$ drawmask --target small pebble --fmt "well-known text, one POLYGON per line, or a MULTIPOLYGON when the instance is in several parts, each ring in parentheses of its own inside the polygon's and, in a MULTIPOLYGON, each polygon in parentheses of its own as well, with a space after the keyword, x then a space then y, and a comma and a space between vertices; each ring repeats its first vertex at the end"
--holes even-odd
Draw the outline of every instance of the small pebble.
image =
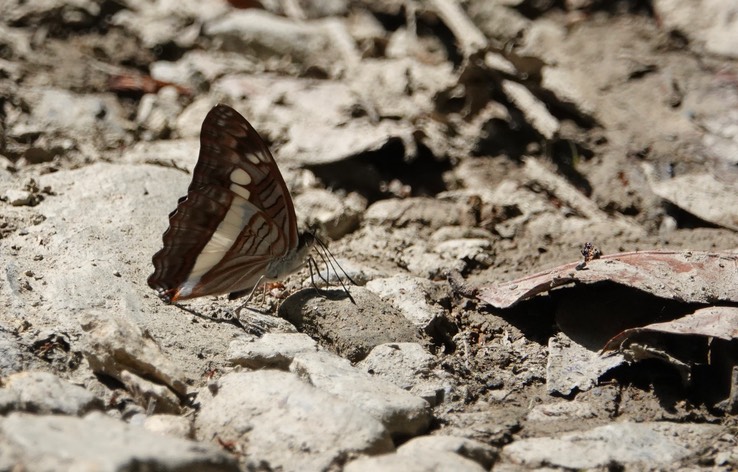
POLYGON ((10 189, 5 192, 4 198, 10 205, 15 206, 27 206, 31 204, 33 200, 33 195, 30 191, 10 189))

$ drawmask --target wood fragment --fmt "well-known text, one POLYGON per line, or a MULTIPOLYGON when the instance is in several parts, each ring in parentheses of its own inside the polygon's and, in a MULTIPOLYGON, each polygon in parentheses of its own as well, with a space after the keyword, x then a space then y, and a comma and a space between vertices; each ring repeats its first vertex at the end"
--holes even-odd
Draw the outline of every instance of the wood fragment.
POLYGON ((466 57, 468 57, 485 49, 488 45, 487 39, 484 35, 468 17, 457 1, 453 0, 431 0, 430 3, 433 9, 455 36, 461 49, 466 57))
POLYGON ((526 87, 519 83, 508 80, 504 80, 502 83, 503 90, 508 97, 523 113, 531 125, 544 137, 548 140, 554 137, 560 128, 559 120, 552 115, 548 110, 545 104, 540 100, 526 87))

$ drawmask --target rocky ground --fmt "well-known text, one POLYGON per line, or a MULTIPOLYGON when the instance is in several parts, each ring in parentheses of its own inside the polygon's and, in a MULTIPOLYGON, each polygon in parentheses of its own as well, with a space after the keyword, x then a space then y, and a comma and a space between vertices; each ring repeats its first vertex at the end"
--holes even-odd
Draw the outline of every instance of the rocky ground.
POLYGON ((0 6, 0 290, 0 470, 513 470, 524 469, 731 470, 738 465, 738 348, 738 107, 738 9, 731 0, 402 1, 196 0, 32 1, 5 0, 0 6), (216 103, 226 103, 245 115, 268 142, 290 188, 301 225, 315 227, 355 284, 345 292, 333 278, 322 295, 313 288, 306 268, 238 312, 241 301, 207 297, 177 307, 163 304, 146 284, 169 214, 186 190, 198 153, 200 124, 216 103), (583 263, 581 248, 588 241, 604 255, 583 263), (569 262, 572 266, 518 280, 569 262))

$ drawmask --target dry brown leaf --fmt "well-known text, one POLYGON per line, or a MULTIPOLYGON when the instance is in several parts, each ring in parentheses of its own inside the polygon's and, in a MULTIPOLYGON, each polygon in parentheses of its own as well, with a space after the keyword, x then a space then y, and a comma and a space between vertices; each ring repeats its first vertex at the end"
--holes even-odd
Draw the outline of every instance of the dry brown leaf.
POLYGON ((728 341, 738 338, 738 307, 724 306, 713 306, 700 309, 681 318, 665 322, 650 324, 642 327, 627 329, 611 339, 604 347, 603 351, 616 349, 633 336, 642 333, 653 333, 687 335, 697 335, 722 339, 728 341))
POLYGON ((559 287, 608 281, 634 288, 658 297, 691 303, 702 303, 711 304, 723 302, 738 303, 738 254, 723 252, 712 253, 693 251, 644 251, 606 255, 590 262, 581 270, 576 269, 581 263, 574 262, 506 283, 481 287, 478 294, 479 299, 499 308, 508 308, 524 300, 559 287))

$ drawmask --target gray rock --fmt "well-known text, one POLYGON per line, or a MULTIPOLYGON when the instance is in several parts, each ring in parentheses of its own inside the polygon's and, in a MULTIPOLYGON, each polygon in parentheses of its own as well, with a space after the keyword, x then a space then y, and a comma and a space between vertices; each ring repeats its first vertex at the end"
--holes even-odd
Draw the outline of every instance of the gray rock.
MULTIPOLYGON (((444 425, 443 432, 446 436, 469 437, 487 444, 494 444, 498 445, 508 443, 513 434, 521 429, 521 422, 524 418, 527 409, 508 402, 504 403, 498 402, 501 407, 497 408, 491 403, 486 406, 481 406, 475 411, 464 410, 460 411, 447 411, 443 416, 444 425)), ((463 399, 464 391, 459 393, 463 399)))
POLYGON ((548 466, 581 469, 640 463, 648 466, 665 465, 679 460, 699 450, 700 444, 709 441, 721 431, 721 427, 716 425, 659 423, 619 423, 598 427, 587 431, 564 434, 558 437, 543 437, 518 440, 504 447, 502 451, 503 458, 526 468, 548 466), (702 438, 695 441, 695 436, 702 438))
POLYGON ((156 94, 150 93, 143 96, 140 100, 136 118, 137 124, 145 130, 143 140, 161 139, 169 135, 174 128, 177 120, 182 111, 182 107, 179 103, 179 93, 175 87, 167 86, 160 89, 156 94))
POLYGON ((560 121, 550 113, 545 103, 534 95, 526 86, 510 80, 502 80, 502 88, 504 92, 510 100, 526 117, 527 122, 531 124, 537 131, 547 139, 553 138, 558 132, 560 128, 560 121))
POLYGON ((249 53, 263 60, 287 57, 303 67, 316 66, 328 71, 347 60, 341 50, 337 48, 328 29, 316 23, 298 23, 258 9, 232 11, 227 15, 206 24, 204 33, 217 41, 221 49, 228 51, 237 51, 242 54, 249 53))
MULTIPOLYGON (((257 77, 252 74, 242 75, 233 74, 219 79, 213 84, 212 91, 229 98, 236 108, 243 113, 262 135, 270 136, 270 132, 287 142, 278 148, 277 157, 280 166, 285 162, 294 162, 306 167, 317 166, 345 161, 355 156, 378 151, 389 144, 413 142, 413 127, 405 121, 391 120, 374 120, 369 117, 352 117, 352 110, 362 109, 362 104, 344 81, 320 81, 272 76, 257 77)), ((338 168, 323 170, 335 173, 335 177, 328 175, 327 180, 348 181, 356 188, 374 192, 381 183, 381 178, 372 166, 361 165, 360 170, 348 173, 338 168)))
POLYGON ((375 279, 367 283, 366 288, 375 293, 382 299, 391 303, 410 321, 419 328, 429 333, 433 331, 437 323, 444 317, 445 309, 434 302, 442 290, 435 284, 429 280, 403 274, 399 274, 389 278, 375 279))
POLYGON ((707 52, 725 56, 734 59, 738 57, 738 42, 736 38, 738 34, 738 21, 735 17, 735 3, 730 0, 716 0, 694 3, 675 0, 655 0, 654 5, 655 13, 661 18, 665 27, 678 30, 690 38, 690 42, 694 41, 701 44, 707 52))
POLYGON ((13 206, 27 206, 31 205, 34 201, 34 196, 32 192, 26 190, 12 189, 8 189, 3 196, 3 199, 9 204, 13 206))
POLYGON ((193 430, 191 420, 183 416, 160 414, 155 414, 146 417, 143 423, 143 427, 147 430, 154 433, 170 436, 183 439, 191 439, 193 436, 193 430))
MULTIPOLYGON (((42 223, 28 229, 32 237, 44 239, 47 243, 34 249, 34 253, 42 257, 28 262, 24 269, 43 277, 43 283, 32 283, 32 290, 23 291, 20 299, 33 314, 36 328, 50 327, 70 334, 79 332, 78 313, 99 306, 107 299, 107 308, 120 311, 126 315, 135 315, 141 312, 142 299, 139 283, 144 274, 133 275, 130 261, 145 262, 140 254, 153 253, 165 224, 168 207, 175 202, 177 197, 172 195, 168 205, 163 205, 162 194, 177 181, 177 172, 149 166, 134 167, 121 165, 95 164, 76 170, 59 172, 41 177, 40 187, 49 186, 56 195, 47 197, 37 208, 46 218, 42 223), (133 228, 150 228, 146 236, 133 228), (34 308, 43 300, 43 309, 34 308), (153 216, 158 214, 163 221, 158 221, 153 216), (74 238, 57 236, 72 234, 74 238), (124 276, 115 278, 116 271, 124 276), (150 208, 145 213, 140 208, 150 208)), ((15 239, 14 243, 23 246, 28 244, 21 239, 15 239)), ((186 187, 186 175, 182 173, 182 187, 186 187)), ((141 316, 145 323, 149 316, 141 316)))
POLYGON ((411 274, 426 279, 434 279, 439 278, 450 272, 461 272, 465 270, 468 264, 465 261, 453 258, 447 255, 434 253, 430 247, 424 242, 419 242, 401 250, 399 257, 399 262, 401 266, 406 267, 411 274))
POLYGON ((429 375, 436 363, 436 358, 418 343, 389 343, 376 346, 365 359, 357 363, 356 367, 372 374, 381 376, 402 388, 408 390, 416 383, 419 378, 429 375))
POLYGON ((411 224, 418 224, 435 229, 447 226, 458 225, 462 223, 465 207, 455 202, 426 198, 406 198, 404 199, 391 199, 377 201, 368 208, 365 214, 365 221, 375 224, 390 224, 394 226, 401 227, 411 224))
POLYGON ((380 421, 391 434, 409 436, 420 434, 428 428, 431 418, 429 404, 421 398, 415 396, 391 383, 379 378, 374 378, 354 367, 345 359, 321 350, 320 352, 304 353, 297 355, 290 366, 290 370, 316 387, 354 404, 380 421))
POLYGON ((431 451, 454 453, 476 462, 486 470, 489 470, 495 461, 498 455, 498 449, 476 440, 462 437, 434 435, 435 436, 423 436, 412 439, 404 444, 398 449, 397 453, 401 455, 412 457, 420 457, 431 451))
POLYGON ((433 233, 429 239, 431 243, 439 244, 447 241, 458 240, 486 240, 489 245, 495 238, 495 235, 486 229, 466 226, 446 226, 440 228, 433 233))
POLYGON ((265 313, 246 307, 238 313, 238 322, 244 331, 252 335, 261 336, 266 333, 275 333, 294 334, 298 332, 294 325, 289 322, 270 313, 265 313))
POLYGON ((375 347, 364 360, 357 363, 356 367, 371 374, 382 378, 413 394, 426 400, 433 407, 443 401, 445 392, 450 388, 450 380, 444 380, 445 375, 434 370, 436 358, 418 343, 389 343, 375 347))
POLYGON ((176 414, 181 412, 180 399, 175 392, 166 385, 148 380, 140 375, 132 373, 124 369, 117 373, 117 378, 125 385, 126 389, 136 401, 138 405, 142 406, 148 412, 176 414))
POLYGON ((23 369, 22 356, 21 350, 19 344, 11 333, 6 331, 4 327, 0 324, 0 350, 3 354, 0 357, 0 378, 22 370, 23 369))
POLYGON ((528 421, 539 421, 548 422, 562 420, 583 420, 595 418, 598 416, 596 407, 589 403, 577 401, 563 401, 542 404, 534 406, 530 411, 527 417, 528 421))
POLYGON ((487 36, 491 38, 496 37, 521 37, 529 27, 532 21, 514 8, 500 8, 501 3, 493 2, 476 2, 469 5, 468 14, 476 26, 487 36))
POLYGON ((36 104, 33 108, 33 119, 35 123, 40 123, 50 128, 78 132, 90 135, 97 129, 99 134, 104 134, 108 140, 114 137, 121 137, 128 125, 123 118, 124 114, 114 95, 77 95, 65 90, 55 89, 31 90, 31 100, 36 104), (100 133, 99 129, 104 129, 104 133, 100 133))
POLYGON ((182 371, 161 351, 159 346, 150 335, 126 319, 89 310, 80 320, 82 328, 85 332, 82 349, 90 367, 94 372, 108 375, 121 381, 140 403, 145 406, 153 401, 157 402, 155 411, 165 413, 178 412, 179 401, 177 395, 183 396, 188 392, 182 371))
POLYGON ((366 200, 354 193, 342 198, 327 190, 319 189, 310 189, 295 197, 294 203, 297 214, 306 215, 305 222, 306 226, 313 228, 320 228, 321 232, 331 239, 336 240, 353 231, 358 227, 361 216, 366 207, 366 200))
POLYGON ((456 454, 448 452, 430 451, 425 450, 420 454, 391 454, 375 457, 363 457, 351 462, 344 468, 344 472, 374 472, 378 471, 389 472, 427 472, 444 471, 467 472, 480 472, 488 470, 473 461, 456 454))
POLYGON ((234 364, 243 366, 251 369, 272 368, 287 370, 294 357, 304 352, 315 352, 318 348, 317 343, 307 335, 302 333, 266 333, 260 339, 252 336, 239 336, 230 343, 227 355, 227 359, 234 364))
POLYGON ((350 10, 349 5, 351 3, 346 0, 326 0, 319 2, 309 2, 302 4, 294 4, 299 7, 292 6, 292 8, 300 8, 301 17, 310 18, 319 18, 333 16, 346 16, 350 10))
POLYGON ((355 362, 364 358, 376 345, 392 342, 420 342, 421 338, 416 328, 388 303, 382 300, 376 295, 362 287, 350 287, 350 293, 356 303, 352 302, 341 289, 326 290, 326 296, 319 294, 313 289, 306 289, 296 293, 286 299, 279 308, 279 315, 294 324, 300 332, 305 332, 320 343, 331 346, 340 356, 355 362))
POLYGON ((708 222, 733 230, 738 232, 738 194, 735 190, 738 185, 738 177, 724 171, 718 176, 706 173, 681 175, 659 182, 649 179, 653 192, 667 201, 708 222))
POLYGON ((100 14, 100 5, 96 2, 89 0, 74 0, 69 2, 41 1, 29 3, 17 0, 7 0, 3 5, 3 22, 8 23, 17 23, 36 22, 41 23, 56 22, 73 27, 83 23, 83 18, 90 20, 100 14))
MULTIPOLYGON (((236 52, 232 53, 215 51, 211 49, 207 50, 194 49, 187 51, 177 62, 163 61, 154 62, 150 66, 151 77, 155 79, 187 86, 194 90, 206 91, 217 78, 247 71, 263 70, 263 66, 258 64, 254 58, 250 58, 236 52)), ((217 94, 213 96, 204 95, 193 102, 190 106, 201 101, 211 102, 212 104, 208 109, 218 103, 217 94)), ((205 115, 203 114, 193 134, 181 134, 180 137, 199 136, 200 126, 205 115)))
POLYGON ((434 247, 433 251, 451 258, 462 261, 469 265, 479 268, 485 268, 490 266, 494 261, 494 254, 491 241, 487 239, 475 238, 466 238, 462 239, 453 239, 441 242, 434 247))
POLYGON ((70 383, 50 373, 42 372, 21 372, 9 376, 4 381, 4 389, 14 400, 11 405, 4 405, 1 409, 7 411, 22 411, 41 414, 61 414, 79 416, 94 410, 103 408, 103 402, 82 387, 70 383))
MULTIPOLYGON (((282 140, 286 138, 290 142, 279 148, 278 158, 296 159, 300 164, 311 165, 330 162, 334 160, 331 156, 313 156, 313 145, 329 141, 325 151, 337 143, 322 133, 342 124, 352 130, 351 123, 347 123, 351 107, 356 104, 356 98, 347 84, 342 81, 320 81, 270 75, 261 76, 238 74, 233 73, 220 79, 213 84, 214 89, 232 100, 234 104, 252 123, 260 131, 269 129, 279 133, 282 140), (300 120, 295 121, 294 116, 301 116, 300 120), (300 157, 301 151, 308 154, 300 157), (311 137, 310 132, 319 134, 311 137)), ((372 135, 370 142, 377 141, 382 135, 372 135)))
POLYGON ((17 409, 18 400, 18 396, 16 392, 12 392, 6 389, 0 389, 0 414, 6 414, 6 413, 17 409))
POLYGON ((151 433, 141 428, 135 427, 108 417, 101 413, 92 413, 83 419, 63 416, 39 416, 16 413, 0 419, 0 464, 15 470, 53 471, 64 470, 84 470, 107 471, 138 470, 144 467, 149 470, 206 472, 239 471, 237 464, 232 456, 212 446, 151 433), (10 453, 3 457, 3 448, 9 448, 10 453))
MULTIPOLYGON (((121 161, 130 164, 152 164, 164 167, 171 167, 182 171, 183 176, 187 173, 192 173, 197 160, 199 148, 199 138, 190 138, 188 139, 179 139, 156 141, 140 141, 135 144, 126 150, 121 157, 121 161)), ((184 195, 186 188, 183 186, 180 191, 184 195)), ((200 125, 204 116, 204 114, 200 119, 200 125)))
POLYGON ((350 79, 352 87, 365 103, 370 103, 376 114, 385 117, 400 117, 410 121, 427 116, 434 110, 436 94, 445 89, 453 87, 455 79, 450 63, 429 65, 411 57, 404 56, 398 59, 381 58, 377 59, 366 58, 353 70, 350 79))
MULTIPOLYGON (((39 188, 50 187, 54 195, 49 195, 32 211, 42 216, 37 224, 28 225, 26 235, 17 230, 3 239, 3 246, 17 247, 22 259, 8 251, 0 251, 0 266, 6 268, 8 283, 0 283, 0 293, 15 313, 25 313, 25 318, 33 323, 33 332, 49 330, 67 334, 71 344, 68 355, 77 355, 90 335, 84 333, 82 325, 89 313, 97 312, 101 321, 114 317, 136 327, 138 334, 131 334, 133 340, 147 332, 148 343, 157 344, 152 339, 163 342, 158 349, 180 373, 170 375, 182 382, 185 375, 189 382, 199 382, 214 362, 223 362, 228 343, 222 341, 242 332, 239 327, 226 323, 211 323, 173 306, 164 305, 146 284, 146 278, 153 270, 150 257, 161 248, 162 234, 168 225, 167 216, 175 207, 178 198, 185 193, 190 177, 186 172, 152 165, 121 165, 98 163, 73 170, 65 170, 40 176, 39 188)), ((211 297, 187 303, 196 313, 218 308, 211 297)), ((138 368, 122 363, 120 368, 138 375, 138 368)), ((197 147, 196 143, 190 151, 194 163, 197 147)), ((160 365, 161 357, 155 357, 153 370, 160 365)), ((112 355, 105 348, 101 347, 101 356, 112 355)), ((110 337, 115 338, 115 327, 111 327, 110 337)), ((158 377, 141 374, 149 381, 158 377)), ((22 206, 19 211, 30 212, 22 206)))
POLYGON ((347 455, 356 453, 377 454, 390 452, 394 449, 389 435, 380 422, 354 405, 301 381, 293 374, 272 370, 263 370, 254 372, 232 373, 224 376, 200 394, 201 409, 196 421, 196 437, 206 441, 218 440, 232 443, 244 453, 247 466, 286 470, 324 470, 341 463, 347 455))
POLYGON ((224 3, 209 4, 195 0, 182 0, 177 2, 161 1, 152 2, 144 9, 123 9, 114 14, 109 20, 112 24, 120 26, 138 37, 146 48, 154 49, 172 42, 184 49, 190 49, 200 36, 200 32, 203 22, 222 15, 228 12, 228 5, 224 3), (173 36, 172 31, 178 32, 173 36))
POLYGON ((546 386, 549 394, 569 395, 576 391, 585 391, 595 386, 600 376, 611 369, 621 365, 624 361, 623 355, 614 353, 604 355, 586 348, 575 342, 563 333, 558 333, 549 339, 549 355, 546 368, 546 386))
POLYGON ((219 102, 209 96, 204 96, 195 100, 180 113, 176 119, 176 126, 177 134, 182 138, 195 138, 199 140, 200 133, 203 121, 208 112, 219 102))

